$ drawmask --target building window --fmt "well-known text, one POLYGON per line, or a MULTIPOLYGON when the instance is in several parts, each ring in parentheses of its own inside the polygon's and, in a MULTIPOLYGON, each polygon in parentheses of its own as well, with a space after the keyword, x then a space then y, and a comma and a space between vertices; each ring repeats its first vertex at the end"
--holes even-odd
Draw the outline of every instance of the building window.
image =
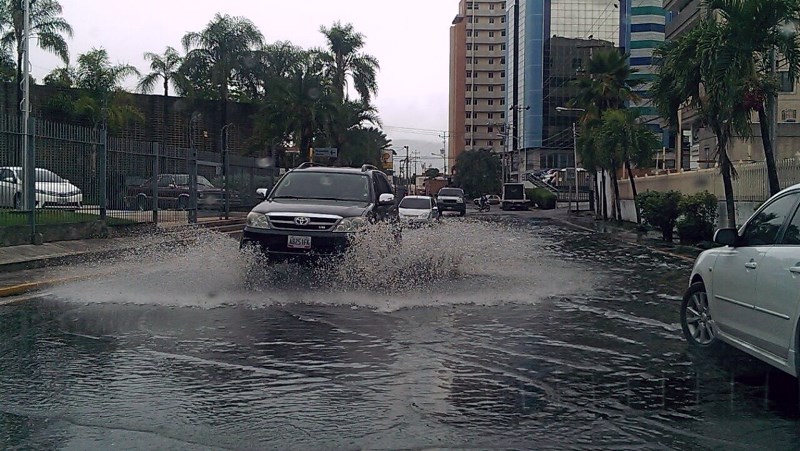
POLYGON ((488 142, 488 146, 492 147, 493 145, 493 140, 489 140, 488 142))
POLYGON ((780 83, 779 92, 794 92, 794 80, 791 79, 788 71, 779 71, 779 81, 780 83))
POLYGON ((501 44, 501 50, 505 51, 506 49, 506 44, 501 44))
POLYGON ((472 30, 467 30, 466 35, 468 37, 472 37, 473 33, 472 30))
POLYGON ((505 85, 501 85, 500 88, 501 91, 505 91, 506 89, 505 85))
POLYGON ((466 91, 468 92, 472 90, 472 86, 471 84, 467 84, 465 88, 466 91))
POLYGON ((488 113, 487 115, 489 119, 493 119, 494 115, 494 113, 490 113, 492 112, 488 113))
POLYGON ((505 57, 501 57, 500 64, 504 64, 502 65, 506 64, 506 59, 505 57))
POLYGON ((480 32, 477 30, 474 31, 474 36, 476 37, 480 37, 480 32))
POLYGON ((494 37, 494 31, 489 31, 489 35, 490 39, 492 37, 494 37))
POLYGON ((472 115, 470 111, 467 111, 466 114, 466 118, 469 119, 470 119, 472 115))
POLYGON ((472 71, 466 71, 466 78, 472 78, 473 74, 472 76, 472 71))
POLYGON ((491 106, 494 105, 494 100, 492 99, 488 99, 487 102, 487 104, 491 106))
POLYGON ((500 100, 500 105, 505 105, 505 100, 506 99, 502 98, 500 100))
POLYGON ((475 44, 474 49, 476 51, 480 50, 480 46, 479 44, 475 44))
POLYGON ((469 133, 473 130, 472 129, 471 125, 466 125, 465 127, 465 131, 468 133, 469 133))
MULTIPOLYGON (((492 17, 490 17, 488 22, 491 24, 494 24, 495 23, 495 19, 492 17)), ((492 6, 494 6, 493 4, 492 6)))
POLYGON ((781 112, 782 121, 787 122, 796 122, 797 120, 797 110, 795 109, 786 109, 781 112))
POLYGON ((493 51, 495 50, 495 46, 493 45, 489 45, 489 51, 493 51))
POLYGON ((489 85, 487 88, 487 89, 489 92, 493 92, 494 91, 494 87, 493 85, 489 85))
POLYGON ((494 60, 493 58, 489 58, 488 62, 490 65, 494 64, 494 60))
POLYGON ((506 35, 506 31, 504 30, 501 31, 501 36, 505 37, 506 35))
POLYGON ((470 10, 477 9, 473 2, 469 2, 468 4, 467 2, 467 10, 470 10))
POLYGON ((495 4, 491 3, 489 8, 490 10, 494 10, 495 8, 495 4))
POLYGON ((492 126, 488 126, 487 128, 487 132, 489 133, 493 133, 493 128, 492 126))
POLYGON ((500 143, 501 148, 503 146, 505 146, 505 140, 501 140, 500 143))
POLYGON ((506 76, 506 72, 505 71, 501 71, 501 78, 504 78, 506 76))
POLYGON ((494 78, 494 74, 493 72, 489 72, 488 74, 488 78, 494 78))
MULTIPOLYGON (((505 112, 501 112, 500 115, 501 119, 505 119, 505 112)), ((501 98, 501 106, 504 102, 501 98)))
POLYGON ((506 18, 507 17, 503 16, 501 18, 501 23, 506 23, 506 18))
POLYGON ((466 46, 467 51, 468 50, 472 50, 473 49, 473 45, 470 43, 469 42, 466 46))
POLYGON ((473 16, 469 16, 468 19, 468 23, 473 23, 473 22, 474 17, 473 16))
POLYGON ((466 98, 465 101, 466 105, 471 105, 472 103, 472 99, 470 98, 466 98))

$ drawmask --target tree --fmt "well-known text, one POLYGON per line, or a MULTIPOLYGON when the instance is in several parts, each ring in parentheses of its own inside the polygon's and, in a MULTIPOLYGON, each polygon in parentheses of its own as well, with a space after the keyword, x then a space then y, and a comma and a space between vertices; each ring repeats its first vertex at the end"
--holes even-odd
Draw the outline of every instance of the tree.
MULTIPOLYGON (((30 33, 32 43, 37 43, 42 50, 56 54, 65 64, 69 64, 69 52, 65 37, 73 37, 72 27, 60 16, 63 12, 61 5, 57 0, 30 0, 30 33)), ((18 98, 22 98, 21 84, 23 77, 24 27, 24 0, 0 0, 0 48, 16 49, 16 80, 18 88, 18 98)))
POLYGON ((729 31, 711 15, 701 19, 696 26, 673 41, 667 42, 654 52, 657 70, 656 77, 651 88, 652 99, 662 116, 673 121, 677 114, 673 108, 684 103, 698 112, 702 119, 711 129, 717 140, 717 149, 725 196, 729 227, 735 227, 736 221, 732 179, 735 175, 735 170, 727 152, 728 145, 735 132, 746 137, 750 132, 750 111, 744 106, 746 89, 741 77, 742 73, 741 66, 749 63, 728 58, 732 49, 728 47, 729 31))
POLYGON ((77 68, 75 72, 75 87, 81 91, 80 96, 75 103, 75 113, 87 120, 96 128, 105 124, 113 128, 119 127, 129 120, 142 120, 143 116, 134 106, 127 101, 122 83, 127 77, 140 75, 136 68, 127 64, 112 64, 106 50, 101 48, 94 48, 83 54, 79 55, 77 68))
POLYGON ((424 174, 426 178, 435 178, 440 176, 441 174, 440 170, 437 168, 429 168, 425 170, 424 174))
MULTIPOLYGON (((159 79, 163 82, 163 98, 162 113, 163 121, 162 144, 162 149, 165 149, 167 144, 167 131, 170 127, 169 112, 169 91, 170 83, 180 76, 179 69, 183 62, 183 58, 179 54, 173 47, 167 46, 162 56, 148 51, 144 54, 144 58, 150 62, 150 68, 151 72, 140 78, 137 88, 140 92, 149 93, 153 91, 159 79)), ((162 167, 166 164, 165 160, 162 167)))
POLYGON ((331 28, 321 27, 320 31, 325 35, 327 42, 327 51, 319 52, 325 67, 326 75, 330 78, 338 99, 342 102, 348 98, 347 89, 351 80, 356 91, 364 102, 369 102, 373 94, 377 93, 376 73, 379 68, 379 63, 375 57, 360 52, 365 43, 363 34, 355 32, 352 24, 343 25, 337 21, 331 28))
MULTIPOLYGON (((647 127, 638 121, 639 115, 636 110, 611 109, 604 113, 600 124, 597 128, 597 143, 601 149, 602 154, 612 155, 612 161, 623 161, 630 181, 635 207, 637 224, 642 222, 638 206, 636 184, 632 168, 632 163, 638 166, 649 164, 655 151, 660 147, 660 141, 647 127)), ((618 194, 616 198, 618 212, 620 210, 618 194)))
MULTIPOLYGON (((796 30, 789 26, 800 19, 800 3, 796 0, 764 0, 754 1, 732 0, 710 0, 707 5, 711 17, 716 18, 726 39, 719 52, 720 66, 736 72, 739 84, 744 84, 744 108, 749 111, 753 110, 757 111, 765 157, 770 195, 776 195, 780 188, 775 161, 774 144, 770 138, 771 124, 766 112, 766 105, 774 103, 777 94, 778 82, 771 73, 771 59, 776 57, 776 51, 780 56, 779 65, 788 69, 790 79, 795 81, 800 73, 800 44, 796 30)), ((744 137, 751 137, 750 128, 744 137)))
MULTIPOLYGON (((587 137, 579 141, 579 150, 584 166, 592 166, 603 170, 603 190, 605 190, 605 171, 609 171, 614 191, 615 218, 620 220, 621 216, 617 174, 618 167, 626 162, 613 152, 598 153, 593 141, 595 129, 601 125, 603 115, 607 110, 624 108, 630 102, 638 102, 641 98, 632 90, 642 82, 630 76, 638 71, 631 69, 628 60, 630 55, 621 53, 616 49, 600 49, 593 54, 588 63, 587 76, 572 83, 577 89, 577 95, 568 103, 584 110, 581 117, 582 135, 587 137)), ((607 219, 606 199, 603 195, 603 218, 607 219)))
POLYGON ((454 170, 455 176, 454 183, 458 186, 462 188, 469 197, 476 197, 488 193, 495 193, 500 191, 502 169, 502 165, 498 155, 489 150, 470 150, 460 153, 456 160, 454 170))
POLYGON ((16 68, 13 57, 9 51, 0 44, 0 82, 10 82, 14 81, 16 72, 16 68))
MULTIPOLYGON (((264 39, 260 31, 249 19, 218 14, 199 32, 190 32, 184 35, 182 42, 186 55, 181 72, 186 81, 179 86, 184 93, 206 97, 210 95, 219 102, 218 112, 220 130, 227 124, 227 104, 230 98, 230 89, 236 75, 246 71, 252 66, 253 51, 262 47, 264 39)), ((223 131, 222 142, 225 138, 223 131)))

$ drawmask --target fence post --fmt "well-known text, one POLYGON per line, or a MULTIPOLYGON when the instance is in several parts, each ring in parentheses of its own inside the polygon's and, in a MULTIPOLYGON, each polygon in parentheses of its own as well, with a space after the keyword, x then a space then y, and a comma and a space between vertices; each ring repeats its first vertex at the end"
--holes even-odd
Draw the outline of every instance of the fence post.
POLYGON ((25 210, 28 211, 29 219, 28 217, 31 234, 31 244, 41 244, 37 236, 36 223, 35 172, 35 129, 36 125, 35 118, 29 116, 26 126, 27 132, 24 137, 27 143, 25 151, 23 172, 24 206, 25 210))
POLYGON ((107 207, 107 190, 108 186, 107 179, 107 132, 105 128, 100 130, 99 139, 99 182, 99 198, 100 218, 102 221, 106 221, 107 207))
POLYGON ((189 178, 189 192, 190 202, 188 219, 190 224, 194 224, 197 223, 197 210, 198 206, 197 189, 197 150, 193 144, 189 150, 188 168, 189 178))
POLYGON ((158 225, 159 197, 159 171, 160 173, 159 164, 159 143, 152 143, 153 155, 153 165, 154 183, 152 183, 152 221, 154 225, 158 225))

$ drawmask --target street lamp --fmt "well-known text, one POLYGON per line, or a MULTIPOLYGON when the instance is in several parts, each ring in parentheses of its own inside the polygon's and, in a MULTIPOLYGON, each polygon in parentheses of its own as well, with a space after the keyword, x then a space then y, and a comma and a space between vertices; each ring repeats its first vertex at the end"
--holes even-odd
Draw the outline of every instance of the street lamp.
MULTIPOLYGON (((579 210, 578 193, 578 178, 577 155, 577 134, 576 123, 574 120, 572 124, 573 140, 574 166, 575 202, 575 210, 576 214, 579 210)), ((578 108, 556 107, 556 111, 561 112, 585 112, 586 110, 582 108, 578 108)))

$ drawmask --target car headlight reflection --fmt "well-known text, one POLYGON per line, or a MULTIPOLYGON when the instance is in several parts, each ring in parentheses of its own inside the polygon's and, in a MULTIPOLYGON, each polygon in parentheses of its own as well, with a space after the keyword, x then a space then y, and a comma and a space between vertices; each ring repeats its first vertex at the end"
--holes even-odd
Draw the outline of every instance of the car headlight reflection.
POLYGON ((341 220, 334 231, 335 232, 351 233, 356 232, 362 231, 367 228, 369 223, 366 218, 358 217, 351 218, 345 218, 341 220))
POLYGON ((250 227, 264 229, 270 229, 270 224, 265 214, 254 212, 248 213, 246 224, 250 227))

